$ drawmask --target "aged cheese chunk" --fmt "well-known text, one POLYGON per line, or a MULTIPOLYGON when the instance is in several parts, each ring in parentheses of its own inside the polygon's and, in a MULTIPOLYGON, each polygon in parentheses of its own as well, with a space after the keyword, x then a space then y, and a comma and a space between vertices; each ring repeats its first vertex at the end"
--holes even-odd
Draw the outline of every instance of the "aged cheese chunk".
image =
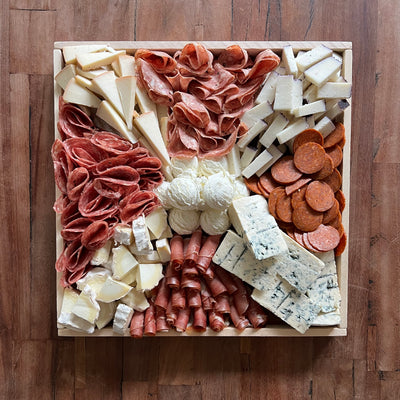
POLYGON ((127 55, 120 55, 118 58, 119 67, 121 74, 120 76, 124 77, 125 76, 135 76, 135 60, 133 56, 127 55))
POLYGON ((266 165, 273 157, 268 151, 269 150, 265 150, 259 154, 242 172, 242 174, 245 178, 249 178, 266 165))
POLYGON ((128 285, 134 285, 136 281, 137 272, 137 268, 132 268, 120 281, 128 285))
POLYGON ((314 85, 310 85, 304 92, 303 94, 303 98, 308 102, 306 103, 311 103, 317 100, 317 97, 318 87, 314 85))
POLYGON ((263 146, 267 148, 270 147, 276 138, 276 135, 284 129, 288 125, 289 121, 283 114, 279 113, 278 113, 268 128, 262 136, 259 141, 263 146))
POLYGON ((76 62, 77 61, 76 57, 78 55, 87 53, 104 51, 105 50, 107 46, 105 45, 91 44, 93 45, 78 45, 66 46, 62 49, 64 60, 66 64, 71 64, 76 62))
POLYGON ((82 290, 82 291, 73 307, 71 312, 77 316, 87 321, 92 324, 94 324, 98 317, 100 311, 100 307, 96 300, 96 294, 94 290, 88 285, 82 290))
POLYGON ((350 98, 351 96, 352 84, 347 82, 328 82, 319 88, 318 87, 317 96, 318 98, 331 99, 335 99, 339 98, 341 99, 350 98))
POLYGON ((335 126, 333 122, 327 117, 323 117, 315 126, 314 129, 318 130, 323 136, 324 138, 328 136, 335 128, 335 126))
POLYGON ((116 79, 116 84, 122 105, 123 113, 124 118, 128 129, 132 131, 133 122, 133 118, 135 103, 136 81, 136 77, 132 76, 125 76, 116 79))
POLYGON ((228 210, 230 219, 235 229, 244 239, 246 244, 253 253, 256 259, 261 260, 286 252, 288 249, 280 230, 277 225, 275 219, 269 214, 267 202, 263 196, 255 195, 254 196, 246 197, 234 200, 228 210))
POLYGON ((149 303, 146 297, 144 292, 137 290, 134 287, 127 295, 120 300, 123 303, 134 309, 134 310, 143 312, 144 311, 149 307, 149 303))
POLYGON ((235 178, 240 176, 241 174, 240 154, 239 147, 235 145, 232 149, 231 152, 229 152, 227 156, 228 168, 230 174, 235 177, 235 178))
POLYGON ((119 224, 115 226, 114 231, 113 238, 115 242, 125 245, 129 245, 132 244, 133 238, 133 232, 131 227, 123 224, 119 224))
POLYGON ((240 164, 242 169, 246 168, 254 159, 257 156, 258 152, 259 152, 257 148, 249 147, 249 146, 245 148, 240 159, 240 164))
POLYGON ((68 65, 67 65, 55 76, 55 80, 59 86, 63 89, 65 89, 68 83, 76 74, 76 69, 75 65, 71 64, 68 65))
POLYGON ((275 94, 277 81, 279 75, 276 71, 272 71, 269 75, 264 84, 255 101, 256 105, 264 102, 268 102, 272 104, 275 98, 275 94))
POLYGON ((140 265, 141 264, 147 264, 160 263, 161 261, 158 253, 157 250, 152 250, 147 254, 141 255, 137 255, 137 259, 140 265))
POLYGON ((170 261, 171 253, 169 242, 167 238, 163 238, 156 241, 156 248, 158 252, 160 259, 161 263, 166 263, 170 261))
POLYGON ((248 128, 250 128, 259 120, 267 118, 267 117, 273 113, 273 110, 271 105, 269 102, 265 101, 265 102, 260 103, 249 110, 245 112, 241 118, 241 121, 245 123, 246 124, 248 128))
POLYGON ((132 221, 132 229, 134 236, 135 240, 134 247, 138 253, 136 254, 145 254, 150 252, 153 248, 150 239, 149 234, 144 215, 142 215, 132 221))
POLYGON ((112 260, 112 264, 113 278, 117 280, 120 280, 133 269, 137 267, 139 263, 136 259, 131 253, 124 245, 120 245, 120 246, 113 248, 112 251, 113 256, 112 260))
POLYGON ((137 272, 137 281, 136 290, 150 290, 154 288, 159 282, 163 278, 162 265, 161 263, 156 263, 152 264, 139 264, 137 272))
POLYGON ((78 83, 77 83, 75 78, 72 78, 67 85, 63 94, 63 98, 65 102, 69 103, 73 103, 90 107, 96 108, 100 105, 101 101, 97 96, 90 91, 83 87, 78 83))
POLYGON ((285 146, 285 150, 281 151, 279 148, 272 144, 267 149, 269 153, 272 157, 264 166, 259 169, 256 173, 257 176, 260 176, 266 171, 284 154, 286 150, 286 146, 285 145, 281 145, 281 146, 285 146))
POLYGON ((326 108, 324 100, 320 100, 313 102, 299 107, 299 108, 295 109, 293 113, 296 117, 300 117, 304 116, 318 113, 326 111, 326 108))
POLYGON ((302 103, 302 82, 299 80, 295 80, 292 75, 285 75, 279 77, 277 82, 274 105, 273 106, 275 111, 290 111, 294 109, 299 107, 302 103))
POLYGON ((111 66, 117 77, 121 77, 121 72, 119 64, 118 59, 114 60, 111 64, 111 66))
POLYGON ((77 281, 77 288, 82 291, 83 291, 86 286, 89 286, 94 292, 96 297, 102 287, 109 276, 111 276, 111 271, 105 268, 101 267, 97 267, 90 270, 84 277, 77 281))
POLYGON ((100 309, 99 315, 97 320, 96 323, 97 328, 100 329, 104 328, 113 318, 116 310, 117 304, 116 302, 108 303, 98 302, 100 309))
POLYGON ((96 88, 93 87, 92 81, 82 76, 78 75, 76 75, 75 78, 76 83, 96 94, 101 96, 101 93, 97 90, 96 92, 96 88))
POLYGON ((126 295, 132 288, 132 287, 122 282, 115 280, 109 276, 100 290, 97 296, 97 300, 102 302, 109 303, 113 301, 118 300, 126 295))
POLYGON ((81 68, 85 71, 95 69, 97 69, 102 66, 109 65, 118 58, 118 56, 126 53, 125 49, 114 53, 108 52, 102 52, 90 53, 78 54, 76 58, 77 62, 81 68))
POLYGON ((118 334, 123 335, 127 334, 129 330, 129 325, 131 321, 134 311, 133 309, 125 304, 120 303, 117 307, 114 318, 113 325, 113 331, 118 334))
POLYGON ((280 144, 285 143, 299 134, 299 133, 308 128, 308 126, 307 122, 305 118, 300 118, 293 123, 289 125, 282 131, 277 134, 277 138, 280 144))
POLYGON ((155 239, 159 239, 168 226, 168 215, 166 211, 165 211, 163 207, 160 207, 156 209, 145 218, 145 222, 148 229, 153 234, 155 239))
POLYGON ((249 130, 243 137, 241 137, 237 143, 237 146, 242 150, 261 132, 267 128, 267 124, 263 121, 262 120, 258 120, 249 130))
POLYGON ((323 117, 327 117, 331 120, 333 120, 342 114, 345 109, 349 106, 349 104, 347 100, 340 100, 338 101, 334 100, 330 100, 333 101, 333 105, 329 107, 327 111, 323 114, 323 117))
POLYGON ((284 46, 282 50, 282 58, 283 64, 285 67, 287 74, 294 75, 292 76, 297 77, 298 73, 298 69, 296 61, 294 55, 292 46, 284 46))
POLYGON ((90 263, 93 265, 104 265, 109 259, 109 257, 112 245, 112 240, 108 240, 103 247, 95 251, 91 261, 90 263))
POLYGON ((296 57, 296 62, 299 70, 303 72, 308 69, 315 64, 328 57, 332 55, 333 51, 325 46, 321 45, 309 51, 301 54, 296 57))
POLYGON ((341 67, 341 63, 336 59, 332 57, 324 59, 311 67, 304 72, 306 79, 315 85, 319 87, 323 85, 333 76, 337 74, 341 67))

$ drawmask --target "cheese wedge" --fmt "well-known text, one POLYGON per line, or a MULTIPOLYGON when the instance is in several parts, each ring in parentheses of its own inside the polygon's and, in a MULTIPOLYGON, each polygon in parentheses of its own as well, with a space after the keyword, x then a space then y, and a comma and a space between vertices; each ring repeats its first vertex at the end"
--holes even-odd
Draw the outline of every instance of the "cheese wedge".
POLYGON ((292 112, 290 111, 302 105, 302 82, 299 80, 295 80, 292 75, 285 75, 278 78, 276 89, 274 105, 274 111, 287 111, 292 112))
POLYGON ((63 94, 63 98, 65 102, 77 104, 96 108, 100 105, 101 101, 97 96, 87 89, 83 87, 77 82, 73 77, 67 85, 63 94))
POLYGON ((135 76, 135 60, 133 56, 127 55, 122 55, 118 57, 119 67, 121 74, 120 76, 124 77, 125 76, 135 76))
POLYGON ((164 166, 170 165, 170 159, 160 131, 158 121, 155 113, 151 111, 137 116, 134 121, 139 130, 147 140, 150 144, 152 148, 157 155, 160 159, 164 166))
POLYGON ((244 150, 240 159, 240 164, 242 169, 246 168, 254 159, 257 155, 258 153, 258 149, 256 148, 250 147, 246 147, 244 150))
POLYGON ((119 246, 112 249, 113 258, 112 259, 112 263, 113 279, 119 280, 123 279, 125 275, 138 266, 138 262, 128 249, 123 245, 119 246))
POLYGON ((141 113, 145 113, 153 111, 156 116, 157 116, 157 105, 151 101, 147 94, 145 90, 139 87, 137 87, 136 92, 136 99, 139 106, 141 113))
POLYGON ((104 328, 113 318, 116 310, 117 304, 116 302, 108 303, 98 302, 100 309, 99 315, 97 320, 96 323, 97 328, 100 329, 104 328))
POLYGON ((323 85, 332 77, 337 74, 341 67, 341 62, 336 59, 332 57, 324 59, 311 67, 304 72, 306 79, 318 87, 323 85))
POLYGON ((110 277, 108 277, 97 296, 97 300, 105 303, 109 303, 120 299, 126 295, 132 288, 132 287, 122 282, 115 280, 110 277))
POLYGON ((133 116, 135 104, 136 82, 136 77, 130 76, 125 76, 116 79, 116 84, 119 94, 122 106, 124 118, 125 118, 126 124, 129 130, 132 130, 133 122, 133 116))
POLYGON ((114 318, 113 325, 113 332, 118 333, 116 334, 124 335, 128 333, 131 320, 134 313, 134 310, 130 307, 124 304, 119 304, 117 307, 114 318))
POLYGON ((87 321, 93 325, 98 318, 100 310, 100 307, 96 300, 96 295, 94 291, 87 285, 80 294, 77 301, 72 309, 72 313, 81 318, 87 321))
POLYGON ((235 145, 227 156, 228 166, 229 173, 236 178, 240 176, 241 174, 240 154, 239 147, 235 145))
POLYGON ((107 68, 110 66, 105 66, 98 69, 86 71, 84 71, 78 66, 76 66, 76 73, 79 75, 84 77, 88 79, 93 79, 102 74, 111 70, 111 69, 107 68))
POLYGON ((66 46, 62 49, 64 60, 66 64, 71 64, 76 62, 77 60, 77 55, 88 53, 97 52, 102 51, 106 49, 106 45, 103 45, 94 44, 90 45, 80 45, 66 46))
POLYGON ((90 264, 95 265, 104 265, 109 259, 110 252, 112 245, 112 240, 108 240, 103 247, 95 251, 95 252, 90 263, 90 264))
POLYGON ((116 75, 116 76, 121 77, 121 72, 119 64, 118 59, 114 61, 111 64, 111 66, 116 75))
POLYGON ((111 273, 107 268, 97 267, 92 269, 82 278, 77 281, 77 288, 82 291, 84 290, 86 286, 90 286, 96 297, 102 287, 109 276, 111 276, 111 273))
POLYGON ((277 147, 273 144, 267 148, 268 152, 272 157, 265 165, 258 170, 257 171, 255 175, 260 176, 266 171, 284 154, 286 150, 286 146, 285 145, 285 149, 281 149, 280 146, 277 147))
POLYGON ((143 291, 136 290, 134 287, 127 295, 123 297, 120 301, 133 309, 141 312, 145 311, 149 306, 150 305, 143 291))
POLYGON ((76 69, 75 65, 72 64, 68 64, 70 65, 66 65, 55 77, 55 80, 60 87, 65 90, 66 87, 69 82, 76 74, 76 69))
POLYGON ((321 45, 311 50, 300 55, 296 58, 296 62, 299 70, 303 72, 315 64, 328 57, 332 56, 332 50, 325 46, 321 45))
POLYGON ((305 118, 302 118, 297 120, 282 131, 281 132, 277 134, 277 138, 280 144, 285 143, 296 136, 298 134, 304 130, 308 128, 308 126, 307 122, 305 118))
POLYGON ((335 127, 334 123, 327 117, 323 117, 315 126, 314 129, 318 130, 323 136, 324 138, 330 134, 335 128, 335 127))
POLYGON ((149 254, 141 255, 137 255, 137 259, 140 264, 147 264, 160 263, 161 261, 158 253, 157 250, 153 250, 148 253, 149 254))
POLYGON ((139 264, 137 272, 137 281, 136 290, 150 290, 154 288, 159 282, 163 278, 162 267, 162 263, 157 263, 153 264, 139 264))
POLYGON ((165 211, 163 207, 159 207, 149 214, 149 215, 145 217, 145 222, 147 227, 154 235, 155 239, 159 239, 165 230, 168 226, 168 221, 167 223, 168 215, 166 211, 165 211))
POLYGON ((156 248, 158 252, 160 259, 162 263, 165 263, 170 261, 171 253, 169 242, 165 237, 164 239, 160 239, 156 241, 156 248))
POLYGON ((247 146, 248 146, 253 139, 263 131, 267 128, 267 124, 263 121, 262 120, 258 120, 246 134, 237 142, 237 146, 242 150, 247 146))
POLYGON ((262 136, 259 141, 264 147, 268 148, 273 143, 276 138, 276 135, 284 129, 289 124, 289 120, 282 114, 280 112, 275 118, 266 131, 262 136))
POLYGON ((113 61, 114 61, 121 55, 127 52, 123 50, 114 53, 108 52, 86 53, 77 55, 76 59, 78 63, 82 70, 86 71, 94 69, 98 69, 99 67, 107 65, 111 65, 113 61))
POLYGON ((242 172, 242 174, 245 178, 249 178, 253 175, 260 169, 266 165, 272 158, 272 155, 267 151, 269 150, 264 150, 261 154, 254 159, 242 172))
POLYGON ((102 95, 93 85, 92 81, 80 75, 76 75, 75 77, 75 81, 83 87, 98 95, 102 95))

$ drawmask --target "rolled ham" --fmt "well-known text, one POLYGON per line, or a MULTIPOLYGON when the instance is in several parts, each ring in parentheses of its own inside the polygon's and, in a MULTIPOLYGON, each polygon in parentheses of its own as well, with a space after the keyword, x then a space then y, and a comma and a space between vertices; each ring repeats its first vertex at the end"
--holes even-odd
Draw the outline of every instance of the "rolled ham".
POLYGON ((203 275, 209 267, 212 259, 217 249, 221 239, 221 235, 211 235, 207 237, 205 242, 201 248, 199 254, 197 261, 197 267, 203 275))
POLYGON ((155 307, 152 301, 150 304, 148 308, 146 309, 144 319, 144 334, 149 336, 153 336, 155 335, 157 331, 156 326, 155 307))
POLYGON ((205 331, 207 326, 207 315, 202 307, 199 307, 194 309, 193 314, 193 328, 199 331, 205 331))
POLYGON ((139 311, 135 311, 132 318, 130 326, 130 335, 135 338, 142 338, 144 329, 145 313, 139 311))
POLYGON ((167 279, 165 276, 159 283, 157 292, 156 297, 154 302, 155 306, 161 309, 166 310, 170 296, 170 289, 167 284, 167 279))

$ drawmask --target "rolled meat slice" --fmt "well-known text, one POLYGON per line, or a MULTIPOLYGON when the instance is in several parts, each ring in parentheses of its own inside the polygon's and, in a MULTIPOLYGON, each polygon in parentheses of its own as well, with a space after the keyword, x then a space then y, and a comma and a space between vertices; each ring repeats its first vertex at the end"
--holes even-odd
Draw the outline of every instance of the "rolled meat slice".
POLYGON ((154 304, 150 300, 150 304, 148 308, 146 309, 144 319, 144 334, 149 336, 153 336, 156 334, 157 330, 156 325, 155 308, 154 304))
POLYGON ((183 264, 184 260, 184 244, 182 236, 176 234, 171 238, 170 242, 171 254, 171 258, 170 265, 171 263, 174 270, 178 270, 182 269, 183 264))
POLYGON ((171 291, 171 299, 172 307, 176 309, 184 309, 186 306, 186 299, 185 290, 183 289, 177 289, 173 288, 171 291))
POLYGON ((78 167, 71 171, 68 176, 67 183, 66 187, 68 196, 71 201, 78 201, 85 186, 89 181, 90 177, 89 173, 87 169, 83 167, 78 167))
POLYGON ((238 330, 242 331, 247 327, 250 325, 249 321, 244 315, 240 315, 234 304, 232 302, 230 310, 230 317, 234 325, 238 330))
POLYGON ((178 310, 173 307, 172 304, 172 300, 171 297, 167 307, 166 314, 166 319, 167 323, 171 326, 175 326, 176 321, 178 314, 178 310))
POLYGON ((194 309, 193 314, 193 328, 197 330, 198 331, 205 331, 207 327, 207 315, 202 307, 199 307, 194 309))
POLYGON ((220 54, 218 58, 218 63, 220 63, 226 70, 231 71, 237 71, 247 67, 251 61, 246 50, 242 48, 238 45, 232 45, 223 50, 220 54))
POLYGON ((225 321, 223 315, 214 311, 210 310, 209 312, 208 310, 208 316, 210 327, 213 330, 217 332, 221 332, 225 327, 225 321))
POLYGON ((164 74, 168 74, 174 72, 176 68, 177 64, 176 60, 168 54, 164 52, 160 51, 154 51, 146 49, 138 49, 135 53, 135 59, 142 59, 149 63, 157 73, 164 74))
POLYGON ((159 332, 168 332, 169 330, 169 326, 166 320, 166 310, 156 307, 156 331, 159 332))
POLYGON ((157 294, 154 303, 156 307, 166 310, 170 296, 170 289, 167 284, 167 279, 165 276, 160 282, 158 286, 157 294))
POLYGON ((249 298, 249 306, 246 312, 246 316, 250 321, 251 323, 254 328, 258 328, 262 327, 266 325, 268 319, 267 315, 262 307, 255 301, 250 297, 249 298))
POLYGON ((184 289, 191 289, 200 292, 201 288, 201 282, 199 278, 198 277, 194 277, 187 275, 182 275, 181 284, 181 288, 184 289))
POLYGON ((236 292, 238 288, 235 283, 231 273, 230 273, 221 267, 216 265, 215 269, 215 273, 217 276, 227 289, 228 293, 231 295, 236 292))
POLYGON ((135 310, 131 321, 130 328, 130 335, 135 338, 142 338, 143 336, 144 327, 145 313, 143 312, 137 311, 135 310))
POLYGON ((233 275, 232 276, 235 284, 238 288, 238 289, 233 295, 233 300, 235 307, 239 314, 240 315, 244 315, 249 307, 249 303, 247 291, 241 279, 233 275))
POLYGON ((173 96, 175 103, 173 107, 173 114, 177 121, 183 124, 198 128, 205 128, 210 122, 210 116, 208 111, 204 105, 199 99, 192 95, 188 93, 180 92, 175 92, 173 96))
POLYGON ((167 286, 172 289, 179 289, 180 287, 181 274, 180 271, 176 270, 173 265, 173 264, 171 260, 169 264, 168 264, 165 276, 167 286))
POLYGON ((201 300, 203 305, 203 309, 206 311, 209 311, 214 309, 214 305, 216 304, 216 301, 212 296, 208 289, 205 285, 202 285, 202 288, 200 293, 201 295, 201 300))
POLYGON ((113 235, 113 231, 109 229, 108 223, 104 221, 95 221, 86 228, 82 234, 81 239, 82 245, 88 249, 94 251, 99 249, 104 246, 107 241, 113 235))
POLYGON ((186 45, 182 50, 175 53, 174 57, 178 62, 177 67, 181 74, 185 76, 206 76, 206 74, 213 72, 213 54, 208 50, 200 43, 190 43, 186 45))
POLYGON ((205 273, 208 268, 209 268, 211 261, 214 256, 220 242, 221 235, 211 235, 207 237, 205 242, 201 248, 199 254, 197 261, 197 267, 201 273, 205 273))
POLYGON ((189 267, 195 267, 197 262, 201 245, 202 237, 202 229, 198 229, 192 233, 185 256, 185 264, 189 267))
POLYGON ((186 294, 187 304, 190 308, 197 308, 202 306, 202 303, 200 291, 193 289, 190 288, 186 290, 186 294))
POLYGON ((178 316, 175 323, 175 327, 176 331, 181 333, 185 331, 187 327, 189 320, 191 311, 190 308, 185 308, 179 310, 178 316))
POLYGON ((217 276, 213 276, 215 277, 211 280, 207 282, 207 286, 208 286, 212 294, 215 298, 220 295, 223 294, 228 293, 227 289, 217 276))
POLYGON ((223 314, 229 314, 230 312, 229 296, 226 294, 221 294, 215 297, 216 303, 214 306, 214 310, 218 313, 223 314))
POLYGON ((67 188, 68 178, 71 172, 74 168, 74 166, 70 156, 66 152, 62 142, 58 139, 56 139, 52 146, 51 152, 53 163, 54 169, 54 173, 55 181, 57 186, 63 194, 67 194, 67 188))

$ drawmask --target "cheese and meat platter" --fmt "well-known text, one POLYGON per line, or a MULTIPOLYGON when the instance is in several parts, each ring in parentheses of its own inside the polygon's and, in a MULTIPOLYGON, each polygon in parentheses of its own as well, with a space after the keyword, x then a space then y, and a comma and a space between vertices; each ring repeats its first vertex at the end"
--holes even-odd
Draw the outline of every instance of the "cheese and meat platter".
POLYGON ((56 187, 55 213, 56 220, 57 322, 60 336, 249 336, 345 336, 347 332, 347 298, 351 119, 352 61, 351 42, 56 42, 54 48, 54 84, 55 138, 51 149, 56 187))

